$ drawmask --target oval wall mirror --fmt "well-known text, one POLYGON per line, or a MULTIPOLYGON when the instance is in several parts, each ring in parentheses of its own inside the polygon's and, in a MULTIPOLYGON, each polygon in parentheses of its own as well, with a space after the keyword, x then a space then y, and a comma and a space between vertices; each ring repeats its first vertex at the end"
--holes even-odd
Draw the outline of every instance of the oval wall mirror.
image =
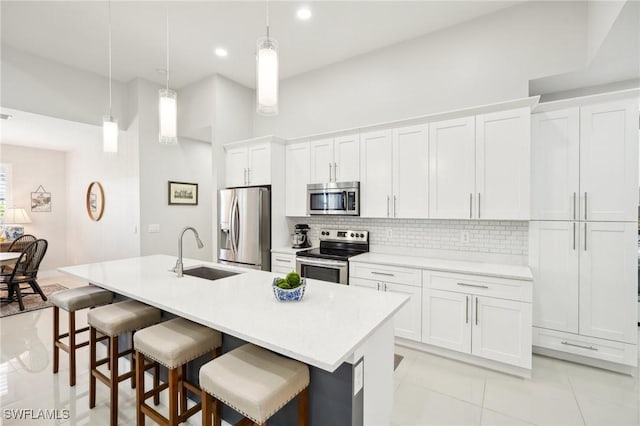
POLYGON ((89 216, 93 221, 98 221, 101 219, 104 212, 104 207, 105 203, 104 196, 104 192, 102 186, 99 182, 95 181, 90 183, 87 189, 86 196, 86 209, 89 216))

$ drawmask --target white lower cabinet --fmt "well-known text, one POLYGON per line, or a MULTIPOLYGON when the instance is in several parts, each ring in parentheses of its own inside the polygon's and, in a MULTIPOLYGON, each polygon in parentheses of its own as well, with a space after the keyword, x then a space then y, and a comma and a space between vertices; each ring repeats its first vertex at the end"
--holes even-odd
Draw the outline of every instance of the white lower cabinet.
POLYGON ((386 282, 360 278, 350 276, 350 285, 370 288, 376 290, 408 295, 410 299, 398 312, 395 316, 394 320, 395 336, 419 342, 421 340, 422 288, 417 286, 386 282))
POLYGON ((479 357, 528 369, 531 368, 532 329, 532 307, 530 301, 531 288, 530 282, 504 279, 479 281, 479 277, 437 272, 423 271, 423 306, 422 339, 423 343, 474 355, 479 357), (521 299, 524 292, 529 294, 528 301, 512 300, 485 296, 500 291, 507 281, 511 281, 514 287, 522 286, 523 292, 512 292, 521 299), (449 289, 435 289, 430 286, 444 287, 448 281, 447 277, 451 277, 449 289))
POLYGON ((296 256, 293 254, 287 254, 274 252, 271 256, 271 271, 277 273, 283 274, 285 275, 291 272, 296 270, 296 256))

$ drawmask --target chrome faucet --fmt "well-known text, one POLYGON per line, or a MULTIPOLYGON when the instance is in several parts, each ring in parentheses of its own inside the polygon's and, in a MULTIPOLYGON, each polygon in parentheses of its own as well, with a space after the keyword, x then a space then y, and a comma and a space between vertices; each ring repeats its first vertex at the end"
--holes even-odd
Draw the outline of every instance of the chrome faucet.
POLYGON ((181 232, 178 241, 178 258, 175 266, 173 271, 177 273, 177 277, 183 277, 183 261, 182 246, 183 237, 186 231, 189 230, 193 231, 199 249, 203 249, 204 245, 200 238, 196 229, 192 227, 185 227, 181 232))

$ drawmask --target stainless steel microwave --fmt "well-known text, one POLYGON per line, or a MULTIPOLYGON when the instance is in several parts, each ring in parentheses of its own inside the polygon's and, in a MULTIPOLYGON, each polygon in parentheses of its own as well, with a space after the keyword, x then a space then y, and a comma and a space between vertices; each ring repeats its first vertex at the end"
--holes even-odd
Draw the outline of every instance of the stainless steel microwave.
POLYGON ((307 213, 310 215, 349 215, 358 216, 360 213, 360 182, 334 182, 323 184, 307 184, 307 213))

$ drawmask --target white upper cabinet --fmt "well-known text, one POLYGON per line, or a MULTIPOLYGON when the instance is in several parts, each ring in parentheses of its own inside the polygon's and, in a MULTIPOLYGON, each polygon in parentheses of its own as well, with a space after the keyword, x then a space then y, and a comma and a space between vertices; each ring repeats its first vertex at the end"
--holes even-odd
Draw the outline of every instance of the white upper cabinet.
POLYGON ((637 101, 619 100, 536 114, 532 115, 532 218, 538 220, 623 221, 636 221, 638 200, 638 118, 637 101))
POLYGON ((579 215, 579 167, 580 133, 579 122, 580 118, 579 107, 536 114, 532 115, 532 220, 577 220, 579 215))
POLYGON ((457 219, 473 219, 473 199, 475 191, 475 117, 466 117, 464 118, 429 123, 429 217, 434 218, 457 219))
POLYGON ((234 147, 226 149, 225 158, 225 183, 226 187, 235 187, 265 185, 271 184, 271 146, 269 142, 262 142, 248 146, 234 147))
POLYGON ((403 218, 428 218, 428 183, 429 179, 428 170, 428 128, 425 124, 394 129, 393 134, 393 196, 390 217, 403 218))
POLYGON ((343 182, 360 181, 360 135, 349 135, 334 138, 334 157, 335 161, 334 170, 334 181, 343 182))
POLYGON ((360 150, 359 135, 351 135, 343 136, 331 139, 325 139, 310 142, 311 170, 310 183, 324 183, 333 182, 356 181, 360 180, 360 150))
POLYGON ((534 278, 533 293, 533 326, 565 332, 578 333, 579 329, 578 295, 579 287, 580 224, 576 222, 560 221, 531 221, 530 226, 530 238, 529 263, 534 278))
POLYGON ((637 224, 633 222, 577 222, 581 229, 580 254, 580 288, 579 292, 580 330, 581 335, 606 339, 635 344, 637 340, 637 277, 634 272, 637 259, 637 224))
POLYGON ((241 147, 239 148, 234 148, 226 150, 225 159, 225 185, 228 187, 246 186, 246 172, 248 161, 248 151, 246 147, 241 147))
POLYGON ((331 181, 333 177, 334 157, 334 146, 333 139, 324 139, 310 142, 310 157, 311 161, 310 166, 310 183, 327 183, 331 181))
POLYGON ((582 107, 580 111, 580 187, 581 203, 580 220, 599 221, 636 221, 638 201, 638 103, 636 99, 602 103, 582 107))
POLYGON ((476 211, 478 219, 497 219, 528 220, 530 215, 530 193, 529 189, 530 175, 530 108, 520 108, 516 109, 480 115, 476 116, 476 211))
POLYGON ((247 174, 247 185, 266 185, 271 184, 271 145, 268 143, 263 143, 250 146, 248 149, 249 160, 247 174))
POLYGON ((285 207, 285 212, 287 216, 307 216, 307 185, 310 179, 310 147, 309 143, 299 143, 297 144, 287 145, 285 153, 286 158, 285 175, 286 182, 285 207))
POLYGON ((360 134, 361 146, 360 152, 361 160, 361 186, 360 190, 361 216, 366 217, 391 217, 392 177, 392 132, 388 130, 360 134))

